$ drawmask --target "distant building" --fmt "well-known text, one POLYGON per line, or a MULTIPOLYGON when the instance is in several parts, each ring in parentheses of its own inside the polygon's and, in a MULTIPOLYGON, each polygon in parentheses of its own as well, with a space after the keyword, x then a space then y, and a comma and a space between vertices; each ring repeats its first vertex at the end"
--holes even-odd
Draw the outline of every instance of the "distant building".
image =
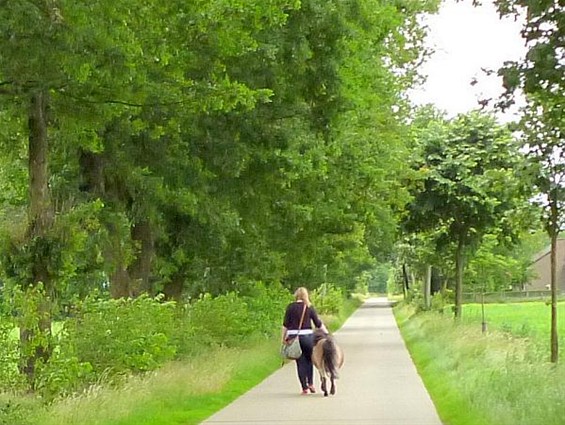
MULTIPOLYGON (((528 290, 550 290, 551 274, 550 257, 551 247, 548 247, 534 256, 533 262, 531 266, 533 271, 533 276, 526 288, 528 290)), ((556 271, 557 285, 558 289, 565 290, 565 238, 561 238, 557 240, 557 254, 556 252, 557 267, 556 271)))

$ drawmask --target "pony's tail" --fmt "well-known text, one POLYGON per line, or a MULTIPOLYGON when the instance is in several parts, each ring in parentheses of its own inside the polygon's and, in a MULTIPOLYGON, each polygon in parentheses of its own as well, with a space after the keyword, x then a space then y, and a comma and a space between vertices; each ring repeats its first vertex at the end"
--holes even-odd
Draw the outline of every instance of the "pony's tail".
POLYGON ((326 370, 329 372, 332 379, 337 379, 339 378, 337 370, 338 369, 336 364, 337 358, 337 350, 335 344, 331 338, 327 338, 327 339, 323 341, 323 353, 322 355, 326 370))

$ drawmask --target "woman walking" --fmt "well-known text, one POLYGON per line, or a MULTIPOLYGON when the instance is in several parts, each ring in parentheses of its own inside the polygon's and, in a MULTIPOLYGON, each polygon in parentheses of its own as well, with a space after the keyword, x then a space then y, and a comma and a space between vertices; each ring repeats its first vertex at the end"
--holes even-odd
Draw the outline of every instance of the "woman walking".
POLYGON ((313 334, 312 323, 318 328, 327 334, 328 332, 325 326, 319 318, 316 311, 310 302, 307 288, 301 287, 294 292, 295 301, 287 306, 282 328, 282 344, 286 343, 287 339, 296 337, 298 335, 300 344, 302 351, 302 356, 296 360, 297 371, 302 390, 302 394, 307 394, 308 392, 315 393, 315 388, 313 382, 313 366, 312 362, 313 338, 313 334))

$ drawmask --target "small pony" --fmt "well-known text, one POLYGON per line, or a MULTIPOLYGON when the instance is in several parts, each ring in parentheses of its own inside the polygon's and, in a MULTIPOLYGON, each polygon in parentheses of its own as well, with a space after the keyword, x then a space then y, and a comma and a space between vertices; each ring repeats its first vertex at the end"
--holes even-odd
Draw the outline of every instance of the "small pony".
POLYGON ((334 380, 339 378, 338 373, 338 369, 341 368, 344 362, 344 355, 342 350, 336 343, 332 336, 318 329, 314 333, 314 346, 312 354, 312 360, 320 375, 321 383, 321 388, 325 396, 328 397, 327 384, 326 380, 329 374, 331 385, 330 392, 333 396, 336 392, 334 380))

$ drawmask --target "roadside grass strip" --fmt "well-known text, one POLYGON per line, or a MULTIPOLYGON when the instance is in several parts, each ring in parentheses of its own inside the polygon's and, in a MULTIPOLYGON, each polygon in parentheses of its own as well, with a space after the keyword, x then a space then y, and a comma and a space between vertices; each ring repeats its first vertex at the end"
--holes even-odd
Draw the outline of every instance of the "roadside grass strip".
POLYGON ((511 333, 494 330, 482 335, 480 324, 455 323, 452 316, 433 312, 415 313, 411 306, 399 306, 394 309, 396 318, 411 355, 445 425, 563 425, 565 416, 565 368, 561 365, 554 365, 548 362, 549 357, 541 354, 538 343, 511 333))
POLYGON ((60 401, 51 407, 43 420, 43 425, 152 425, 197 424, 220 408, 228 404, 249 388, 257 384, 281 365, 277 347, 272 341, 257 344, 248 349, 236 349, 218 348, 190 362, 174 362, 143 378, 132 378, 118 388, 94 387, 87 393, 60 401))
MULTIPOLYGON (((281 363, 279 352, 279 338, 278 334, 267 340, 249 341, 248 348, 234 348, 214 347, 208 352, 183 361, 172 362, 150 374, 129 378, 126 382, 113 387, 106 383, 91 388, 83 394, 58 400, 40 412, 31 424, 56 425, 190 425, 199 423, 219 410, 256 385, 280 367, 281 363)), ((332 330, 337 330, 356 309, 361 304, 361 300, 353 299, 346 302, 340 316, 329 316, 324 319, 332 330)))

